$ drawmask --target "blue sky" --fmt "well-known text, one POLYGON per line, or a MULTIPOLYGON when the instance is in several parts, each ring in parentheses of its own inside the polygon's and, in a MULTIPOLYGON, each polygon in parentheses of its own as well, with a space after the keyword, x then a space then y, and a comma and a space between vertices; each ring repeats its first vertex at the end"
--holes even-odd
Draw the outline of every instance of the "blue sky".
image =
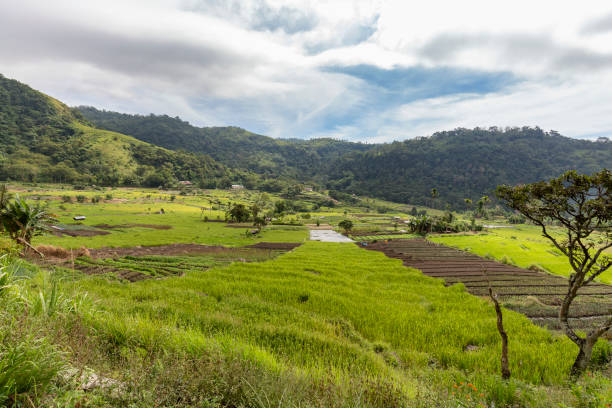
POLYGON ((580 139, 612 135, 612 26, 612 7, 607 2, 590 0, 581 3, 517 1, 507 3, 484 1, 451 2, 434 0, 420 4, 397 0, 364 1, 260 0, 93 0, 89 2, 25 0, 0 8, 0 73, 27 83, 72 105, 84 104, 121 112, 178 116, 200 126, 236 125, 261 134, 290 138, 332 137, 365 142, 386 142, 421 136, 457 127, 538 126, 580 139))

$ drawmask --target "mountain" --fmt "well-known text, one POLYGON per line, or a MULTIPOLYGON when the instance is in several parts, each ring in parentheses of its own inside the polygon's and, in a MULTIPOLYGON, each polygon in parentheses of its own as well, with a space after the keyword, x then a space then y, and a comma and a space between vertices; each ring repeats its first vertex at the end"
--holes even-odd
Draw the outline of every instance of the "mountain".
POLYGON ((65 182, 110 185, 147 185, 156 186, 182 180, 212 183, 220 179, 227 179, 228 171, 210 157, 200 154, 178 152, 158 147, 119 133, 94 128, 77 110, 70 108, 64 104, 19 82, 0 75, 0 180, 65 182))
POLYGON ((564 137, 553 131, 546 132, 538 128, 527 127, 502 129, 496 128, 457 129, 425 137, 387 144, 369 145, 325 139, 301 140, 281 140, 254 134, 236 127, 197 128, 178 118, 152 115, 131 115, 98 110, 91 107, 78 107, 79 111, 96 126, 128 134, 142 140, 169 148, 206 153, 226 166, 248 170, 269 177, 284 177, 289 180, 313 181, 323 186, 352 193, 379 197, 398 202, 441 206, 447 203, 458 209, 464 206, 464 198, 475 200, 484 195, 493 196, 496 185, 526 183, 554 177, 569 169, 590 173, 612 165, 612 143, 603 141, 595 142, 564 137), (439 197, 432 203, 431 188, 438 189, 439 197))
POLYGON ((166 115, 130 115, 81 106, 77 108, 82 115, 98 127, 130 135, 143 141, 170 149, 204 153, 229 167, 255 172, 266 177, 282 177, 304 181, 308 181, 319 176, 322 168, 326 168, 328 164, 351 152, 362 152, 370 149, 371 145, 328 139, 301 140, 297 139, 277 139, 252 133, 237 127, 195 127, 177 117, 173 118, 166 115))
POLYGON ((477 199, 483 195, 493 196, 496 185, 527 183, 552 178, 568 170, 576 170, 582 173, 592 173, 605 167, 612 168, 612 143, 603 140, 595 142, 564 137, 553 131, 546 132, 538 128, 524 127, 520 128, 460 129, 436 133, 432 136, 377 146, 367 152, 351 153, 336 161, 328 171, 328 183, 331 187, 358 194, 366 194, 394 201, 418 204, 432 204, 431 189, 436 188, 439 194, 433 205, 441 207, 447 202, 456 208, 464 206, 464 198, 477 199))

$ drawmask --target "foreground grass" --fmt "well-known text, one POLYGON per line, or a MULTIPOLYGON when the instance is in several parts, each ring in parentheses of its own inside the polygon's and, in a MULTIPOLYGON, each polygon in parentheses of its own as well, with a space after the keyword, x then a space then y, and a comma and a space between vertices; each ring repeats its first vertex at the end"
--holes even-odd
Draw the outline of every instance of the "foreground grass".
MULTIPOLYGON (((506 387, 497 378, 499 359, 499 340, 495 325, 495 313, 489 303, 468 294, 461 287, 445 288, 440 281, 426 277, 379 253, 365 251, 352 244, 309 243, 272 261, 258 264, 235 263, 228 267, 190 273, 183 277, 139 282, 131 285, 91 278, 79 281, 72 290, 85 291, 97 301, 102 313, 93 315, 89 324, 115 348, 139 349, 146 354, 160 351, 187 352, 195 356, 218 351, 227 356, 239 356, 255 366, 276 373, 295 372, 298 376, 331 381, 335 384, 348 384, 356 378, 360 384, 384 378, 390 388, 409 398, 418 395, 419 381, 413 377, 416 370, 428 371, 433 367, 454 372, 456 383, 468 375, 476 386, 491 393, 484 398, 503 404, 512 403, 517 397, 514 391, 500 393, 498 389, 506 387), (475 351, 467 351, 467 345, 475 346, 475 351)), ((534 326, 522 315, 507 311, 506 325, 510 338, 511 368, 517 381, 537 385, 561 385, 565 381, 576 349, 569 341, 534 326)))
MULTIPOLYGON (((30 383, 17 390, 9 384, 4 398, 28 406, 28 398, 38 401, 40 406, 100 407, 105 406, 158 407, 273 406, 301 407, 488 406, 558 406, 610 399, 610 379, 600 374, 586 378, 574 392, 564 384, 575 350, 572 344, 530 324, 523 316, 506 311, 514 379, 508 383, 498 379, 499 343, 491 304, 465 293, 461 287, 445 288, 441 283, 376 252, 365 251, 352 244, 309 243, 272 261, 255 264, 234 263, 227 267, 189 273, 185 276, 127 284, 98 277, 69 276, 60 270, 51 273, 32 269, 31 278, 12 288, 9 296, 0 297, 2 331, 14 334, 7 350, 25 347, 26 367, 40 367, 30 383), (91 371, 118 381, 115 387, 83 391, 81 373, 91 371)), ((13 364, 0 349, 0 363, 13 364)))
MULTIPOLYGON (((542 237, 540 227, 522 225, 511 228, 505 228, 489 229, 485 234, 469 235, 445 235, 437 236, 433 235, 428 237, 431 241, 441 243, 471 252, 483 256, 489 255, 498 260, 504 260, 515 264, 520 267, 526 268, 535 264, 554 274, 562 276, 569 276, 571 272, 567 258, 560 253, 546 238, 542 237)), ((608 270, 601 275, 600 280, 605 283, 612 283, 612 270, 608 270)))

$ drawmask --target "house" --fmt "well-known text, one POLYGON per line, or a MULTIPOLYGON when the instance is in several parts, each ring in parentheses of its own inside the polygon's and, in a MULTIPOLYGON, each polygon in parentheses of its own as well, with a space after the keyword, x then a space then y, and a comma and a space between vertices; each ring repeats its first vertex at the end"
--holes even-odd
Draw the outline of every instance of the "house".
POLYGON ((231 189, 235 190, 244 189, 244 186, 239 184, 232 184, 231 187, 231 189))
POLYGON ((186 180, 184 181, 179 181, 178 183, 179 185, 188 186, 192 186, 192 183, 190 181, 186 180))

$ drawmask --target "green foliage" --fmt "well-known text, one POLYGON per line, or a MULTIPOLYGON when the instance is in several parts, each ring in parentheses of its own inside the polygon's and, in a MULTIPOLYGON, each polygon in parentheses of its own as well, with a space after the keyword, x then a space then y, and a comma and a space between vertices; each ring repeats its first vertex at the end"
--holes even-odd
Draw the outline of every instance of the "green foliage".
POLYGON ((243 222, 248 221, 250 216, 250 212, 248 208, 243 204, 234 204, 231 208, 228 213, 231 220, 237 222, 243 222))
POLYGON ((346 219, 339 222, 338 226, 343 229, 343 231, 347 234, 351 231, 353 227, 353 222, 350 220, 346 220, 346 219))
POLYGON ((330 168, 324 170, 330 188, 367 195, 379 197, 396 202, 427 205, 432 201, 431 186, 436 186, 439 201, 450 204, 455 208, 467 208, 466 197, 475 201, 484 195, 491 195, 499 184, 516 184, 533 182, 555 176, 569 169, 590 173, 601 170, 603 164, 612 162, 612 144, 566 138, 553 131, 545 132, 538 128, 524 127, 520 128, 460 129, 436 133, 432 137, 414 139, 382 145, 374 145, 369 151, 348 153, 330 164, 330 168))
POLYGON ((4 154, 0 164, 0 179, 31 182, 40 181, 105 185, 139 185, 168 186, 177 180, 191 180, 195 182, 220 178, 227 175, 227 170, 206 155, 171 151, 145 143, 128 136, 92 128, 79 112, 25 85, 0 75, 0 132, 3 136, 0 147, 4 154))
POLYGON ((22 245, 28 246, 34 236, 40 235, 49 230, 49 226, 51 222, 55 221, 55 218, 47 212, 46 208, 39 202, 34 205, 29 204, 26 200, 17 196, 14 201, 8 203, 4 208, 0 209, 0 223, 3 229, 13 240, 22 245))

